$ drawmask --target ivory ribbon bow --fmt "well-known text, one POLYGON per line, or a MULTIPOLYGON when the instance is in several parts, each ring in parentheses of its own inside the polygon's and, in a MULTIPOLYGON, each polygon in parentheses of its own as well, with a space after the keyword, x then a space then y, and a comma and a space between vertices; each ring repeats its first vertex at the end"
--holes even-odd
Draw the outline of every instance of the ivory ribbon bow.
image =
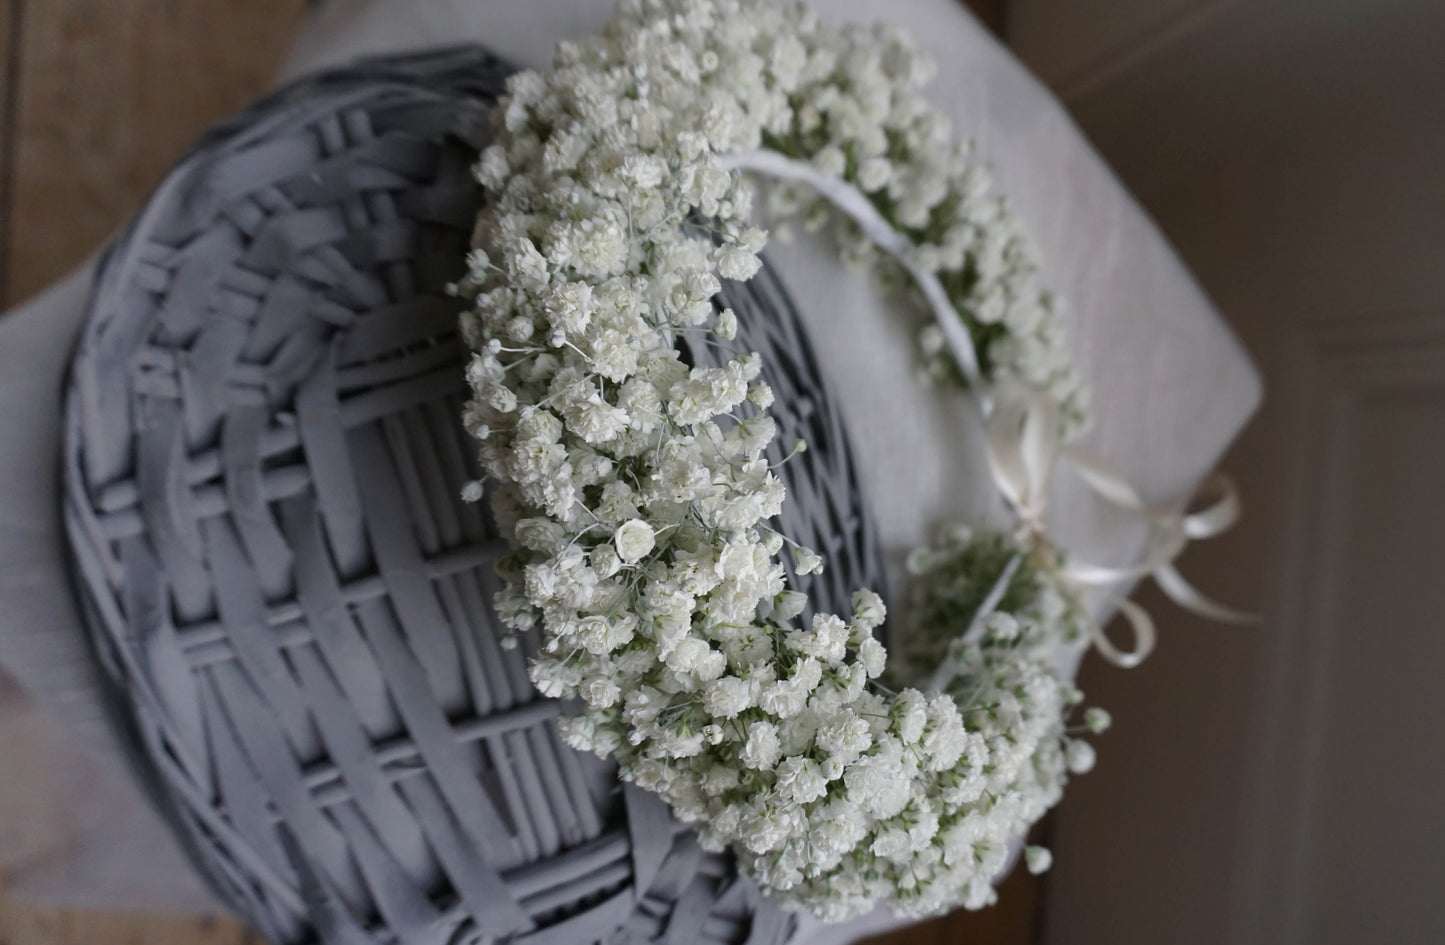
MULTIPOLYGON (((1035 539, 1046 540, 1045 519, 1054 470, 1061 459, 1071 464, 1094 495, 1145 520, 1148 530, 1142 560, 1130 566, 1108 566, 1079 561, 1065 561, 1057 571, 1066 580, 1081 587, 1105 587, 1150 576, 1170 599, 1188 611, 1221 622, 1240 624, 1254 622, 1257 617, 1218 603, 1191 585, 1172 564, 1190 540, 1210 538, 1231 528, 1241 514, 1238 494, 1231 480, 1219 473, 1209 476, 1195 497, 1208 496, 1208 504, 1195 511, 1149 506, 1127 480, 1103 458, 1085 447, 1062 442, 1057 406, 1044 394, 1021 385, 1002 385, 994 389, 993 408, 987 416, 988 463, 996 483, 1017 514, 1024 529, 1035 539)), ((1147 657, 1156 643, 1156 629, 1147 611, 1122 595, 1114 602, 1134 633, 1134 646, 1128 651, 1120 650, 1097 623, 1093 625, 1093 641, 1100 654, 1117 665, 1133 668, 1147 657)))
MULTIPOLYGON (((990 467, 996 482, 1033 540, 1047 542, 1045 517, 1053 473, 1058 460, 1068 460, 1096 496, 1147 521, 1148 536, 1143 557, 1136 565, 1120 567, 1068 561, 1057 569, 1060 576, 1079 587, 1103 587, 1151 576, 1167 596, 1188 611, 1224 623, 1251 623, 1259 618, 1213 601, 1186 581, 1172 563, 1189 541, 1210 538, 1230 528, 1239 518, 1240 504, 1233 482, 1218 472, 1206 479, 1199 492, 1213 498, 1207 506, 1195 512, 1149 506, 1127 480, 1100 456, 1081 446, 1063 443, 1058 407, 1046 394, 1020 384, 989 385, 982 376, 973 340, 935 274, 917 265, 912 242, 890 224, 861 192, 845 181, 821 173, 812 165, 766 149, 722 155, 723 166, 806 183, 855 221, 871 240, 900 263, 920 288, 969 387, 985 416, 990 467)), ((1122 667, 1135 667, 1151 653, 1157 636, 1153 618, 1141 607, 1121 594, 1114 602, 1134 633, 1134 646, 1121 651, 1095 622, 1092 642, 1103 657, 1122 667)), ((1015 561, 1006 569, 974 619, 965 638, 981 628, 982 619, 996 607, 1019 564, 1015 561)))

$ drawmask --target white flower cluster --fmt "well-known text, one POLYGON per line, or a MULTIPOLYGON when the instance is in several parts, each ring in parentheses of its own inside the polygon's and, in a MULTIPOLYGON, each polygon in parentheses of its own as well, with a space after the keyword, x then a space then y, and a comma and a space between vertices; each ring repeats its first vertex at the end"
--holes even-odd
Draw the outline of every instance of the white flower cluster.
POLYGON ((899 635, 890 657, 889 684, 902 685, 947 673, 950 655, 959 644, 958 637, 983 612, 997 582, 1005 585, 993 609, 1019 620, 1028 619, 1047 630, 1057 643, 1082 644, 1090 635, 1089 617, 1068 584, 1059 578, 1055 551, 1036 537, 975 530, 961 523, 943 529, 933 545, 915 550, 906 561, 911 577, 902 606, 907 632, 899 635))
MULTIPOLYGON (((1016 381, 1046 393, 1058 404, 1066 435, 1080 432, 1089 421, 1090 395, 1066 348, 1062 300, 1040 285, 1038 253, 1008 201, 994 191, 990 174, 971 144, 953 141, 951 124, 921 93, 935 69, 904 33, 880 27, 823 28, 801 39, 809 53, 800 84, 789 93, 792 119, 784 128, 764 128, 763 146, 793 158, 807 160, 821 174, 848 182, 913 246, 913 264, 936 277, 971 335, 985 380, 992 383, 1016 381)), ((827 225, 837 237, 844 258, 858 265, 887 266, 888 258, 855 223, 805 183, 779 183, 767 186, 767 208, 778 221, 800 218, 808 231, 827 225)), ((930 317, 918 335, 926 382, 963 380, 941 328, 930 317)))
MULTIPOLYGON (((741 867, 785 903, 835 921, 862 913, 883 899, 904 915, 988 902, 1008 849, 1058 796, 1063 768, 1062 718, 1073 695, 1040 654, 1048 636, 1041 622, 951 654, 969 690, 886 692, 874 682, 886 669, 886 652, 874 635, 886 613, 876 593, 857 591, 849 615, 820 614, 801 627, 806 598, 787 588, 779 556, 788 542, 766 523, 781 510, 785 488, 762 455, 776 433, 758 355, 740 351, 721 367, 689 367, 676 352, 680 333, 692 331, 725 348, 737 329, 733 312, 714 313, 720 278, 751 278, 765 236, 750 224, 752 185, 722 166, 719 155, 796 137, 821 98, 846 150, 843 171, 859 156, 896 155, 889 172, 854 170, 882 190, 914 173, 882 129, 904 126, 886 116, 920 80, 920 60, 897 34, 825 26, 810 10, 756 0, 624 0, 608 29, 594 40, 559 47, 552 72, 516 74, 497 112, 497 140, 476 166, 487 193, 462 291, 474 303, 461 328, 472 350, 465 421, 494 480, 493 514, 517 547, 498 567, 508 584, 497 600, 498 612, 516 632, 542 634, 530 675, 544 695, 581 699, 586 708, 562 727, 569 744, 619 758, 623 776, 662 795, 710 848, 733 847, 741 867), (886 143, 876 154, 855 145, 873 127, 886 143)), ((798 574, 822 569, 818 554, 793 547, 798 574)))

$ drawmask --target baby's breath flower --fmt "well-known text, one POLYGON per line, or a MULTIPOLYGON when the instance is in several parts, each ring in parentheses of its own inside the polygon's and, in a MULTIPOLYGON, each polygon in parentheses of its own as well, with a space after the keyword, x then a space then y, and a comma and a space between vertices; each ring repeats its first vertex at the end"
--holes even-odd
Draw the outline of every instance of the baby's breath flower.
POLYGON ((617 557, 624 563, 633 564, 651 552, 655 546, 655 535, 653 529, 647 522, 640 519, 631 519, 618 527, 614 534, 614 543, 617 557))
MULTIPOLYGON (((909 615, 937 646, 921 661, 907 635, 895 662, 875 634, 888 615, 881 596, 859 589, 847 614, 818 613, 800 626, 809 599, 787 584, 783 536, 767 523, 782 511, 785 487, 764 455, 778 431, 760 357, 743 350, 718 367, 688 365, 678 354, 679 340, 710 332, 721 349, 737 337, 737 314, 716 306, 722 279, 751 279, 767 237, 750 219, 755 184, 724 161, 731 153, 773 147, 860 192, 914 247, 915 262, 937 274, 990 371, 987 381, 1018 380, 1053 394, 1071 429, 1084 422, 1088 397, 1064 353, 1060 303, 1038 287, 1033 249, 970 150, 952 145, 946 123, 918 92, 929 69, 910 41, 894 30, 825 24, 809 7, 758 0, 621 0, 617 17, 598 37, 559 48, 553 73, 518 72, 495 113, 495 139, 474 166, 486 196, 458 293, 471 301, 461 332, 472 351, 463 424, 480 442, 495 519, 516 548, 497 568, 506 583, 495 602, 509 635, 531 633, 529 675, 540 693, 582 703, 558 728, 567 745, 617 758, 622 776, 663 796, 708 849, 733 848, 740 868, 785 902, 835 922, 867 911, 880 899, 907 915, 986 904, 1009 849, 1057 799, 1068 771, 1091 766, 1092 748, 1065 735, 1061 720, 1077 699, 1046 655, 1077 616, 1068 594, 1034 570, 964 639, 1005 547, 988 536, 963 538, 911 561, 933 607, 909 615), (874 684, 885 672, 906 677, 925 663, 943 691, 874 684)), ((832 220, 830 207, 805 188, 787 183, 765 194, 767 205, 816 229, 832 220)), ((935 326, 920 338, 924 374, 937 382, 957 379, 943 332, 935 326)), ((878 249, 849 223, 844 256, 870 264, 878 249)), ((812 549, 792 547, 795 575, 817 574, 825 563, 812 549)), ((1108 719, 1089 709, 1084 727, 1098 731, 1108 719)), ((477 481, 462 488, 468 502, 485 494, 477 481)))
POLYGON ((731 340, 736 337, 737 327, 737 318, 732 309, 726 309, 718 315, 714 328, 714 332, 721 340, 731 340))
POLYGON ((1048 871, 1052 864, 1052 853, 1046 848, 1029 844, 1025 849, 1025 858, 1028 871, 1035 876, 1048 871))
POLYGON ((815 761, 801 756, 792 756, 780 763, 776 770, 775 787, 784 797, 798 804, 806 804, 819 798, 826 792, 827 782, 815 761))
POLYGON ((1096 759, 1096 754, 1092 745, 1082 740, 1074 739, 1068 742, 1066 749, 1066 759, 1069 771, 1075 774, 1085 774, 1093 769, 1096 759))
POLYGON ((796 574, 803 575, 822 572, 823 567, 822 558, 816 552, 806 548, 798 547, 793 550, 796 574))
POLYGON ((1099 707, 1089 707, 1084 714, 1084 724, 1090 733, 1099 734, 1108 730, 1112 723, 1112 719, 1108 711, 1099 707))
POLYGON ((878 594, 868 589, 859 589, 854 592, 852 596, 854 619, 859 626, 869 630, 876 628, 882 625, 886 617, 886 608, 882 599, 878 594))
POLYGON ((778 760, 781 753, 781 743, 779 739, 777 726, 770 722, 758 721, 751 724, 748 728, 746 738, 738 755, 739 762, 748 767, 763 770, 771 770, 778 760))
POLYGON ((765 410, 773 404, 774 396, 771 387, 764 382, 759 381, 750 387, 748 393, 748 400, 759 408, 765 410))
POLYGON ((718 265, 718 271, 725 278, 741 281, 751 279, 757 272, 762 264, 756 255, 746 249, 738 248, 732 248, 723 252, 719 258, 718 265))

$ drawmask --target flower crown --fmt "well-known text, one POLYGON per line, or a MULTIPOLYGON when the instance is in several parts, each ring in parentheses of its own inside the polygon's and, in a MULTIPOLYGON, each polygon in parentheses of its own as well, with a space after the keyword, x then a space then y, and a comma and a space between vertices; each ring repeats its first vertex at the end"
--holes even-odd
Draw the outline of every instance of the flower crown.
MULTIPOLYGON (((618 758, 623 777, 662 795, 709 849, 733 848, 741 868, 784 904, 835 921, 865 913, 881 899, 906 916, 989 903, 1010 849, 1059 798, 1068 774, 1092 766, 1093 749, 1076 735, 1108 725, 1101 709, 1068 724, 1081 695, 1053 664, 1058 646, 1091 637, 1116 662, 1137 662, 1152 644, 1152 626, 1134 604, 1120 602, 1137 635, 1134 653, 1117 651, 1079 605, 1078 588, 1165 570, 1185 538, 1226 527, 1234 512, 1232 492, 1203 514, 1152 513, 1156 540, 1137 569, 1070 567, 1043 536, 1043 504, 1056 456, 1067 456, 1104 497, 1149 513, 1132 489, 1099 460, 1064 442, 1088 423, 1088 396, 1065 348, 1060 304, 1038 284, 1036 254, 982 166, 920 93, 932 67, 896 29, 828 25, 807 7, 756 0, 625 0, 597 38, 559 45, 551 73, 519 72, 497 112, 496 139, 476 165, 486 196, 461 292, 474 304, 462 321, 474 398, 464 414, 491 479, 494 514, 516 536, 497 609, 514 632, 543 634, 531 677, 544 695, 582 699, 583 710, 561 724, 570 745, 618 758), (807 598, 788 588, 780 555, 791 542, 769 524, 785 503, 784 487, 762 455, 776 433, 758 354, 740 351, 719 367, 688 367, 676 350, 684 334, 728 349, 737 329, 734 312, 713 306, 722 279, 749 280, 758 270, 766 233, 751 223, 757 173, 772 181, 771 210, 815 225, 833 219, 849 259, 882 261, 910 277, 935 319, 919 336, 925 379, 961 382, 987 412, 992 471, 1021 521, 1013 534, 954 532, 912 558, 911 624, 892 660, 875 634, 886 616, 882 599, 866 588, 853 593, 851 614, 819 614, 800 627, 807 598)), ((808 575, 825 564, 810 548, 790 547, 795 572, 808 575)), ((1047 868, 1048 851, 1028 848, 1030 869, 1047 868)))

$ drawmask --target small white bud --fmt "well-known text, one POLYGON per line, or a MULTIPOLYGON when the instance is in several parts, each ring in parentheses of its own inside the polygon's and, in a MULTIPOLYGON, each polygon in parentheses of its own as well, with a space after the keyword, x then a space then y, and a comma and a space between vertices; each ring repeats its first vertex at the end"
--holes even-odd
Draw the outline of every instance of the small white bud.
POLYGON ((722 311, 717 318, 714 328, 715 333, 720 340, 731 340, 736 337, 737 329, 737 318, 733 310, 729 308, 722 311))
POLYGON ((1092 770, 1096 761, 1096 754, 1092 745, 1082 740, 1075 739, 1068 742, 1065 752, 1065 759, 1069 772, 1076 774, 1085 774, 1092 770))
POLYGON ((810 549, 795 546, 793 553, 796 573, 800 576, 815 573, 821 573, 823 569, 823 563, 820 556, 810 549))

